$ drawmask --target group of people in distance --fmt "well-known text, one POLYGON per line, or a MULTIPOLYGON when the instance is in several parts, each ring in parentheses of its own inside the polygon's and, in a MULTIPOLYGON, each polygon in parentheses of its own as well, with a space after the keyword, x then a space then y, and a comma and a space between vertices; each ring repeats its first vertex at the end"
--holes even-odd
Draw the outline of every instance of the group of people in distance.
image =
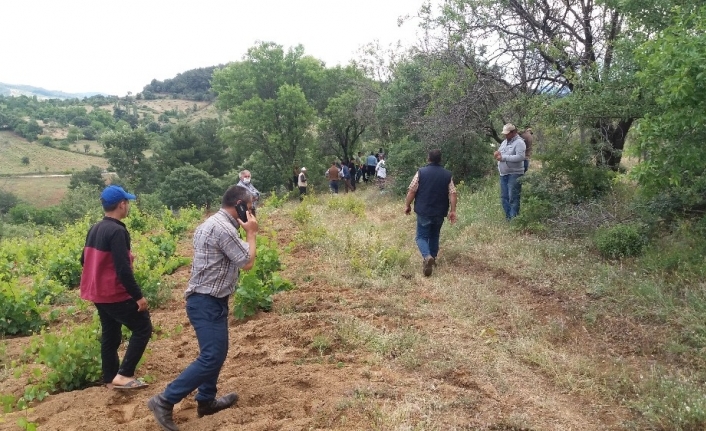
POLYGON ((358 155, 351 160, 346 159, 341 163, 335 160, 331 162, 331 166, 327 169, 324 175, 329 182, 329 188, 332 193, 337 194, 339 190, 339 182, 344 185, 346 193, 356 190, 357 185, 361 180, 367 184, 373 178, 377 178, 377 183, 380 189, 384 189, 387 176, 386 156, 381 147, 380 150, 376 155, 373 151, 366 157, 363 156, 363 152, 358 152, 358 155))
MULTIPOLYGON (((258 227, 255 211, 260 194, 252 185, 250 171, 243 170, 237 185, 229 187, 222 197, 220 209, 195 229, 193 239, 194 253, 190 277, 185 291, 186 313, 194 329, 199 346, 199 356, 158 394, 151 397, 147 404, 161 428, 168 431, 179 430, 173 419, 173 406, 196 390, 197 416, 211 415, 237 404, 238 395, 232 392, 217 398, 218 377, 227 355, 229 343, 228 321, 230 296, 235 292, 240 270, 250 270, 255 264, 258 227), (241 228, 245 231, 245 241, 238 235, 241 228)), ((116 185, 110 185, 102 191, 100 198, 105 214, 102 220, 90 227, 81 258, 83 268, 80 286, 81 298, 94 303, 102 326, 101 344, 102 376, 104 386, 120 390, 144 389, 148 384, 135 377, 135 370, 146 348, 153 330, 147 301, 135 279, 129 232, 122 220, 128 216, 131 203, 137 197, 116 185), (122 339, 122 325, 133 331, 121 363, 118 352, 122 339)), ((446 216, 452 224, 456 222, 457 194, 451 172, 441 166, 442 155, 440 150, 434 149, 428 152, 428 163, 417 171, 409 184, 404 211, 408 216, 413 210, 417 214, 415 241, 422 258, 422 271, 425 277, 432 276, 439 250, 440 232, 446 216)), ((518 179, 527 169, 531 152, 532 130, 525 130, 525 140, 511 123, 502 128, 505 139, 494 154, 500 174, 501 202, 508 220, 518 215, 521 186, 518 179)), ((385 155, 381 150, 378 155, 372 154, 363 160, 361 152, 355 161, 356 180, 370 181, 372 174, 381 179, 380 170, 384 168, 385 155)), ((339 170, 350 165, 344 163, 340 169, 334 162, 328 171, 331 183, 340 181, 339 170)), ((298 185, 303 196, 306 192, 306 168, 302 167, 298 176, 298 185)), ((354 187, 346 182, 346 190, 354 187)))

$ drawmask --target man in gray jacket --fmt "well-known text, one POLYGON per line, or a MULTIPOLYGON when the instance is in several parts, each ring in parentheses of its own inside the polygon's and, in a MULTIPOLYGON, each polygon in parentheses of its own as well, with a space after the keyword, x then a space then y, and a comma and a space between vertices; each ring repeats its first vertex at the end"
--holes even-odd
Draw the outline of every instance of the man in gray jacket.
POLYGON ((509 123, 503 127, 502 133, 505 137, 498 150, 494 152, 494 156, 498 163, 498 169, 500 173, 500 190, 502 206, 508 221, 520 214, 520 205, 521 185, 519 181, 520 177, 525 173, 524 165, 526 146, 524 141, 519 135, 515 126, 509 123))

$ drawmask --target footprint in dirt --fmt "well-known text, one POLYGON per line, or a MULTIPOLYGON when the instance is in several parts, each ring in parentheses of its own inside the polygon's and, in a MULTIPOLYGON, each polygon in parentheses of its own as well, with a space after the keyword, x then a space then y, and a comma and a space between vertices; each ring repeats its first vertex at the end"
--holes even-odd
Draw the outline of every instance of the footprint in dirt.
MULTIPOLYGON (((134 396, 134 393, 121 393, 119 392, 114 394, 109 404, 109 414, 117 423, 122 424, 132 421, 135 416, 135 412, 139 403, 134 396)), ((140 400, 142 400, 141 396, 140 400)))

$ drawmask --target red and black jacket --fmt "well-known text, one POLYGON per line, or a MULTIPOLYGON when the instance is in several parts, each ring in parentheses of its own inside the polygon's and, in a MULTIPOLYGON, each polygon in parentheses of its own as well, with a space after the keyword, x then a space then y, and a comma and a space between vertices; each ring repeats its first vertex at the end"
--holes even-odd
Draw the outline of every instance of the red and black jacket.
POLYGON ((141 290, 135 279, 132 267, 133 257, 130 248, 130 236, 124 223, 116 219, 106 216, 103 220, 95 224, 89 230, 81 258, 81 263, 83 267, 80 286, 81 298, 96 303, 113 303, 125 301, 131 298, 137 301, 143 297, 141 290))

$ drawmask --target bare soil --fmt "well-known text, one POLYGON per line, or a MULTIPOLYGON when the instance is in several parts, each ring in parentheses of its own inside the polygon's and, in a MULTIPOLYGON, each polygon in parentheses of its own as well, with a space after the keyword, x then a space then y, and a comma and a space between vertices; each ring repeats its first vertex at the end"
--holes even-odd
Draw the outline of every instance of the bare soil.
MULTIPOLYGON (((436 430, 619 430, 631 414, 623 407, 603 403, 558 386, 554 378, 532 366, 509 367, 501 363, 492 365, 498 374, 493 378, 477 370, 489 368, 477 353, 494 346, 475 329, 459 327, 441 314, 416 310, 447 306, 434 295, 434 279, 411 273, 405 286, 402 303, 391 303, 389 291, 358 286, 355 282, 335 283, 325 257, 295 249, 282 255, 286 265, 283 275, 295 282, 297 289, 276 296, 274 309, 244 321, 230 320, 230 351, 219 380, 219 393, 236 391, 241 397, 236 407, 205 418, 197 419, 195 402, 189 397, 175 407, 175 421, 182 430, 436 430), (422 363, 407 366, 399 360, 406 352, 395 351, 382 358, 370 349, 352 347, 334 334, 343 316, 391 331, 409 327, 431 342, 414 356, 422 363), (447 354, 450 367, 429 366, 442 361, 447 354), (456 360, 460 352, 468 352, 467 360, 456 360), (453 345, 453 353, 442 348, 453 345), (325 338, 329 343, 313 342, 325 338)), ((154 431, 160 429, 146 406, 147 399, 160 391, 198 355, 198 346, 179 298, 189 272, 184 268, 175 275, 179 285, 174 290, 175 300, 166 308, 151 313, 159 335, 149 343, 145 363, 137 372, 155 379, 148 388, 130 393, 98 387, 53 395, 33 407, 26 416, 42 430, 154 431)), ((598 358, 622 344, 620 340, 590 338, 580 324, 571 323, 569 310, 587 299, 564 297, 554 291, 549 281, 530 283, 479 262, 455 262, 440 260, 435 274, 453 273, 460 285, 493 282, 499 284, 507 300, 518 304, 543 320, 567 319, 572 346, 589 357, 598 358)), ((273 226, 280 226, 277 239, 283 247, 292 241, 291 223, 274 215, 273 226)), ((0 430, 16 430, 15 419, 22 413, 12 413, 0 425, 0 430)), ((0 381, 0 393, 9 390, 0 381)), ((513 331, 508 327, 497 331, 513 331)))

